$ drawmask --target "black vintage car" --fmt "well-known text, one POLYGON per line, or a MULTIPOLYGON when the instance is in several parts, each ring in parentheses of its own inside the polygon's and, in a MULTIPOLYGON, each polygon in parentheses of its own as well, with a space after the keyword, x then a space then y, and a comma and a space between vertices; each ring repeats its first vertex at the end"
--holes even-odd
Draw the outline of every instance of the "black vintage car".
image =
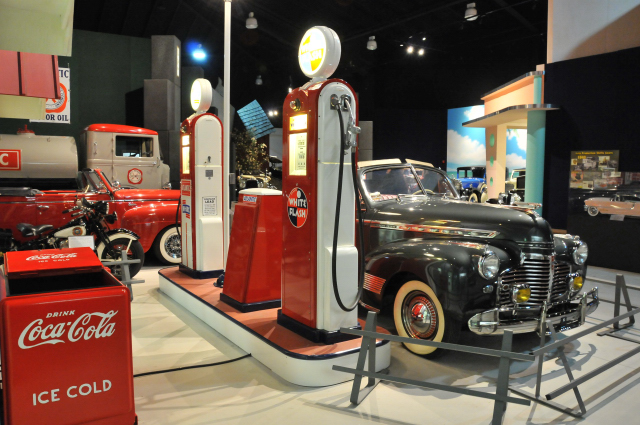
MULTIPOLYGON (((447 175, 438 169, 416 164, 402 163, 398 160, 363 162, 359 164, 359 182, 363 200, 361 207, 364 211, 365 275, 361 305, 370 310, 392 314, 399 335, 436 341, 455 342, 464 327, 479 335, 501 335, 507 328, 519 333, 540 331, 542 320, 552 324, 559 330, 574 328, 584 323, 585 315, 595 310, 598 304, 597 288, 586 294, 580 294, 586 270, 587 245, 576 236, 553 234, 549 224, 531 208, 485 204, 471 203, 461 200, 447 175)), ((435 355, 437 351, 429 347, 408 344, 407 348, 418 354, 435 355)))

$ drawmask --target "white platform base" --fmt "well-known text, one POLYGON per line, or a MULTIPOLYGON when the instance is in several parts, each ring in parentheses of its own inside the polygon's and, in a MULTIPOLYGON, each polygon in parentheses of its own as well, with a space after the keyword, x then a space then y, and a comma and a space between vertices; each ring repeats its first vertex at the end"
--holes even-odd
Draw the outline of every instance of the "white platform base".
MULTIPOLYGON (((355 368, 360 348, 343 353, 339 353, 319 356, 303 356, 277 348, 261 336, 243 326, 235 320, 189 293, 159 273, 159 286, 161 291, 225 337, 255 358, 285 380, 298 385, 316 387, 332 385, 354 379, 353 375, 332 370, 333 365, 339 365, 350 368, 355 368)), ((378 346, 376 350, 376 371, 382 370, 390 366, 390 342, 378 346)))

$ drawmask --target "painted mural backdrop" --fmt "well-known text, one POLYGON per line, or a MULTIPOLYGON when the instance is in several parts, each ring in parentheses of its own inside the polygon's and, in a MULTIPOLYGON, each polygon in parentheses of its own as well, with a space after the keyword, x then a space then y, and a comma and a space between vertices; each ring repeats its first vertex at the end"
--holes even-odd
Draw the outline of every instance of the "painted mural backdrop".
MULTIPOLYGON (((462 123, 484 116, 484 105, 477 105, 467 107, 450 109, 448 111, 447 142, 447 173, 454 177, 458 167, 484 165, 486 160, 485 128, 463 128, 462 123)), ((509 170, 516 168, 525 168, 526 156, 526 130, 507 130, 507 161, 506 165, 509 170)))

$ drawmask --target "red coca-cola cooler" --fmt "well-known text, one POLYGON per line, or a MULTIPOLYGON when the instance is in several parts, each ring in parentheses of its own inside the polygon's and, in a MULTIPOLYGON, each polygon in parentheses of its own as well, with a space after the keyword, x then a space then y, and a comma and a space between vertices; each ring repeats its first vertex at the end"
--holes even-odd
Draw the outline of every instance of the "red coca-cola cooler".
POLYGON ((80 424, 103 425, 132 425, 137 422, 134 405, 129 291, 104 268, 91 248, 73 249, 9 252, 5 254, 4 270, 0 275, 0 326, 4 419, 4 425, 63 425, 80 424))

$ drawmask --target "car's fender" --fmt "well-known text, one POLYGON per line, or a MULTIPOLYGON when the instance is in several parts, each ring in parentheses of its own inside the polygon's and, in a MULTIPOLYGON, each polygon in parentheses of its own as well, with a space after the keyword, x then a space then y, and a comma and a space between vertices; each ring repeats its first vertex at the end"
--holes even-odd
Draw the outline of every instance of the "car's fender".
POLYGON ((385 296, 394 297, 401 284, 408 279, 418 279, 429 285, 437 295, 445 311, 460 319, 471 311, 494 307, 496 298, 496 278, 487 280, 478 273, 478 262, 487 250, 494 252, 501 260, 500 270, 516 266, 520 263, 520 248, 514 243, 507 241, 474 241, 450 239, 442 240, 403 240, 387 244, 376 249, 367 255, 365 282, 365 290, 362 301, 375 309, 383 309, 385 296), (483 287, 493 285, 492 292, 484 292, 483 287))
POLYGON ((149 205, 143 205, 127 210, 121 219, 120 223, 121 227, 131 230, 140 236, 140 242, 145 252, 151 248, 156 237, 164 228, 176 224, 176 215, 178 203, 166 204, 153 203, 149 205))

